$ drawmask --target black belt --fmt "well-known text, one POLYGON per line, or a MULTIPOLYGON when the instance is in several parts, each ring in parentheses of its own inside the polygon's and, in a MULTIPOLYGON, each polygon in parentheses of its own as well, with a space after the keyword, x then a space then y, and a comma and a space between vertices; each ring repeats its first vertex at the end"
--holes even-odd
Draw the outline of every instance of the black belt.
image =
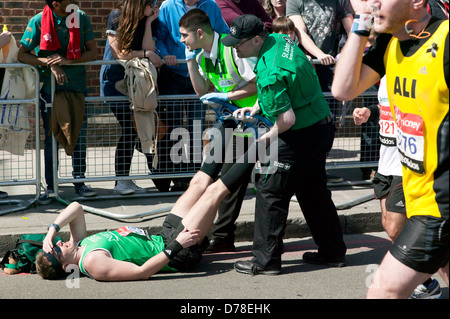
POLYGON ((311 125, 310 127, 319 126, 321 125, 325 125, 331 122, 332 120, 331 116, 329 114, 328 116, 321 120, 311 125))

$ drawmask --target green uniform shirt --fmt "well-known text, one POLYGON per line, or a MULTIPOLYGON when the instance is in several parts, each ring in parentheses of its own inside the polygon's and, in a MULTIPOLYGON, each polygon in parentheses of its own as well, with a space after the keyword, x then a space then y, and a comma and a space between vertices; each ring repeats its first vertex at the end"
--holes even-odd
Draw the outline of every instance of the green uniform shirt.
MULTIPOLYGON (((40 13, 31 18, 23 35, 20 44, 30 51, 35 50, 37 57, 47 57, 56 53, 66 58, 67 54, 67 48, 70 37, 69 30, 66 25, 66 17, 61 17, 53 13, 54 21, 59 42, 61 47, 55 51, 43 51, 39 49, 41 34, 41 23, 42 13, 40 13)), ((68 77, 68 82, 61 86, 55 82, 57 91, 68 91, 85 94, 86 96, 86 70, 84 66, 61 66, 68 77)), ((82 52, 85 51, 85 43, 95 38, 90 21, 86 14, 82 11, 78 10, 79 15, 80 35, 80 47, 82 52)), ((49 67, 36 66, 40 72, 40 81, 43 82, 43 90, 50 95, 51 92, 51 84, 50 79, 51 71, 49 67)))
POLYGON ((270 34, 262 46, 255 69, 259 103, 263 114, 274 123, 279 115, 293 108, 296 118, 295 124, 290 128, 294 130, 307 127, 323 119, 330 114, 330 110, 319 84, 318 78, 316 74, 313 66, 301 50, 287 35, 279 34, 270 34))
MULTIPOLYGON (((130 262, 139 266, 143 265, 148 260, 162 251, 165 247, 162 236, 151 235, 149 240, 142 229, 126 226, 113 231, 107 231, 95 234, 85 238, 79 243, 80 248, 84 246, 84 250, 79 262, 80 271, 84 274, 90 276, 84 268, 83 263, 84 257, 90 252, 97 250, 102 250, 107 252, 113 259, 130 262)), ((166 265, 161 271, 174 271, 176 270, 166 265)))

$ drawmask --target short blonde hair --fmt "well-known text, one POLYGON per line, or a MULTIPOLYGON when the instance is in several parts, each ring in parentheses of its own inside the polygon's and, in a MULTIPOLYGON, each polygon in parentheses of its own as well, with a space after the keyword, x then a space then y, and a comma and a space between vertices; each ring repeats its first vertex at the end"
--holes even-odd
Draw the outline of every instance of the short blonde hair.
POLYGON ((60 278, 61 276, 61 271, 57 270, 46 257, 44 252, 40 251, 36 256, 36 262, 35 260, 36 269, 37 273, 44 279, 54 280, 60 278))

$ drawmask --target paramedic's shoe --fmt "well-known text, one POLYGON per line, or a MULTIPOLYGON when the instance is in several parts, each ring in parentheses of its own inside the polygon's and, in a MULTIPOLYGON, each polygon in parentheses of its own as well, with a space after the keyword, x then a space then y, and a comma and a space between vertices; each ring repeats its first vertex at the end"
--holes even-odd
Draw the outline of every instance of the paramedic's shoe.
POLYGON ((270 275, 279 275, 281 272, 281 268, 277 267, 270 267, 264 268, 257 266, 254 264, 249 260, 247 261, 238 261, 234 264, 234 268, 237 272, 246 274, 255 275, 259 274, 270 275))
POLYGON ((440 299, 441 297, 441 291, 439 283, 436 279, 433 279, 431 283, 427 286, 423 285, 425 284, 420 284, 420 285, 416 287, 413 293, 410 298, 411 299, 440 299))
POLYGON ((84 184, 79 187, 76 186, 75 189, 76 194, 81 196, 88 197, 93 197, 97 196, 97 194, 93 189, 88 186, 84 184))
POLYGON ((316 252, 307 252, 303 254, 303 259, 306 263, 313 264, 324 265, 334 267, 345 267, 345 256, 339 257, 330 258, 323 256, 320 254, 316 252))

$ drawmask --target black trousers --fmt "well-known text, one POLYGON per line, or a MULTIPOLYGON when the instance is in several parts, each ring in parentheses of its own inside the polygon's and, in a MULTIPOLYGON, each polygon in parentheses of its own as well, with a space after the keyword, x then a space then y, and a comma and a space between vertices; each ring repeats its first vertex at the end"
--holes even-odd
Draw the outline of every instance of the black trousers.
POLYGON ((252 262, 260 267, 275 266, 281 267, 281 256, 284 249, 283 240, 291 197, 295 194, 318 249, 319 253, 329 257, 339 257, 345 255, 346 249, 336 209, 331 197, 331 193, 327 188, 326 172, 325 168, 327 152, 331 149, 334 138, 334 126, 332 121, 328 124, 316 125, 298 130, 288 131, 279 135, 278 143, 278 159, 272 163, 274 171, 260 177, 257 186, 255 217, 255 224, 252 262))

